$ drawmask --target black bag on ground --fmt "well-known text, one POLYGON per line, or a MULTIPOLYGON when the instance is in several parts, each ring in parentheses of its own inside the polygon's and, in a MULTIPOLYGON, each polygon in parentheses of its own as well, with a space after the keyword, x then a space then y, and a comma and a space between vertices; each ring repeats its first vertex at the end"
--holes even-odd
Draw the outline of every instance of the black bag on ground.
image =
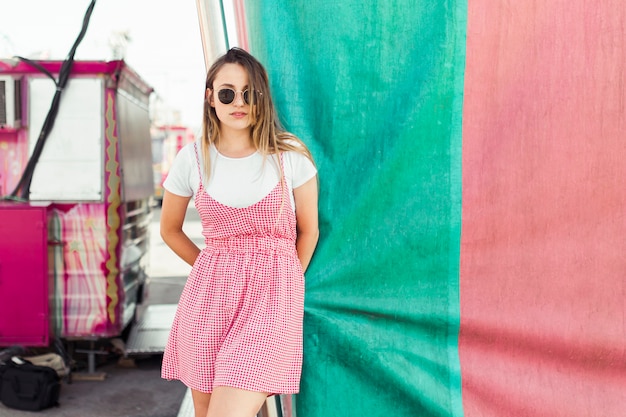
POLYGON ((60 379, 56 371, 50 367, 34 365, 29 362, 17 357, 13 357, 0 367, 0 401, 7 407, 21 410, 36 411, 42 410, 57 405, 60 393, 60 379))

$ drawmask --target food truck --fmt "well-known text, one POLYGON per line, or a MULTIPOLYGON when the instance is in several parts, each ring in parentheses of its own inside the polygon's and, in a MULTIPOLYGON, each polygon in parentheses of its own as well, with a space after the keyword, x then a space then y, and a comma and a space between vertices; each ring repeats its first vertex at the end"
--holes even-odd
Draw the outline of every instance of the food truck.
POLYGON ((154 197, 157 204, 161 204, 164 192, 163 183, 177 154, 186 144, 191 143, 195 140, 195 136, 191 128, 183 125, 173 125, 166 124, 151 127, 153 165, 154 185, 154 197))
POLYGON ((94 340, 120 335, 132 321, 147 279, 151 201, 154 192, 152 168, 149 105, 152 88, 124 61, 75 61, 51 121, 50 116, 63 63, 58 61, 0 60, 0 346, 47 346, 54 340, 94 340), (41 137, 47 137, 41 150, 41 137))

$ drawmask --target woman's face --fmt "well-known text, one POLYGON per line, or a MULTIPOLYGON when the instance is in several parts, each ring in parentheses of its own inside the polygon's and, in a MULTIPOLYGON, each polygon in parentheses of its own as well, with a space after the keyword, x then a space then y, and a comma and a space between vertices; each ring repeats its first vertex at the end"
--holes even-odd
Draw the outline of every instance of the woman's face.
POLYGON ((250 129, 250 105, 245 101, 249 96, 247 91, 249 82, 247 73, 242 65, 231 63, 226 63, 218 72, 213 83, 213 90, 207 89, 210 105, 215 109, 217 116, 220 121, 220 129, 223 135, 230 130, 250 129))

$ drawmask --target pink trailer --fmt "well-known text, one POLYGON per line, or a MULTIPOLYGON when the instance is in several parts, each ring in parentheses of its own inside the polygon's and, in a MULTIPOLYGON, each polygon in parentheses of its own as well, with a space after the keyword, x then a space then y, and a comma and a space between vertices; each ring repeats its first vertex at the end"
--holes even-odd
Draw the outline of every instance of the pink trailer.
POLYGON ((0 198, 4 198, 0 204, 0 345, 47 346, 52 338, 71 340, 93 340, 120 335, 132 321, 147 278, 151 200, 154 192, 153 183, 150 127, 149 100, 152 89, 123 61, 76 61, 61 99, 57 117, 35 168, 27 198, 9 198, 25 170, 38 138, 56 88, 49 75, 58 76, 62 63, 55 61, 38 61, 34 63, 0 61, 0 198))
POLYGON ((170 168, 177 154, 186 144, 191 143, 195 140, 195 135, 190 127, 178 125, 163 125, 161 126, 153 126, 151 130, 153 158, 155 197, 156 202, 160 204, 162 201, 164 191, 163 184, 166 178, 170 168))

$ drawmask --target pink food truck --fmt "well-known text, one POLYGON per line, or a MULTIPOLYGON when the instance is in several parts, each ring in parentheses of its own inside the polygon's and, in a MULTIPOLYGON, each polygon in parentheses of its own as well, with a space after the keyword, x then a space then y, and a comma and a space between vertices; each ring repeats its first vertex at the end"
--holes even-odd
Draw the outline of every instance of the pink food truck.
POLYGON ((153 159, 154 184, 155 190, 154 198, 159 205, 162 201, 164 189, 163 184, 166 178, 170 168, 177 154, 186 144, 191 143, 196 139, 192 129, 186 126, 178 125, 162 125, 158 126, 153 126, 151 130, 153 159))
POLYGON ((132 321, 147 279, 151 201, 154 192, 152 166, 149 104, 152 88, 123 61, 75 61, 51 121, 51 105, 59 87, 54 81, 62 70, 62 61, 0 61, 0 346, 47 346, 54 340, 94 340, 120 335, 132 321), (45 144, 41 150, 42 136, 46 136, 45 144))

